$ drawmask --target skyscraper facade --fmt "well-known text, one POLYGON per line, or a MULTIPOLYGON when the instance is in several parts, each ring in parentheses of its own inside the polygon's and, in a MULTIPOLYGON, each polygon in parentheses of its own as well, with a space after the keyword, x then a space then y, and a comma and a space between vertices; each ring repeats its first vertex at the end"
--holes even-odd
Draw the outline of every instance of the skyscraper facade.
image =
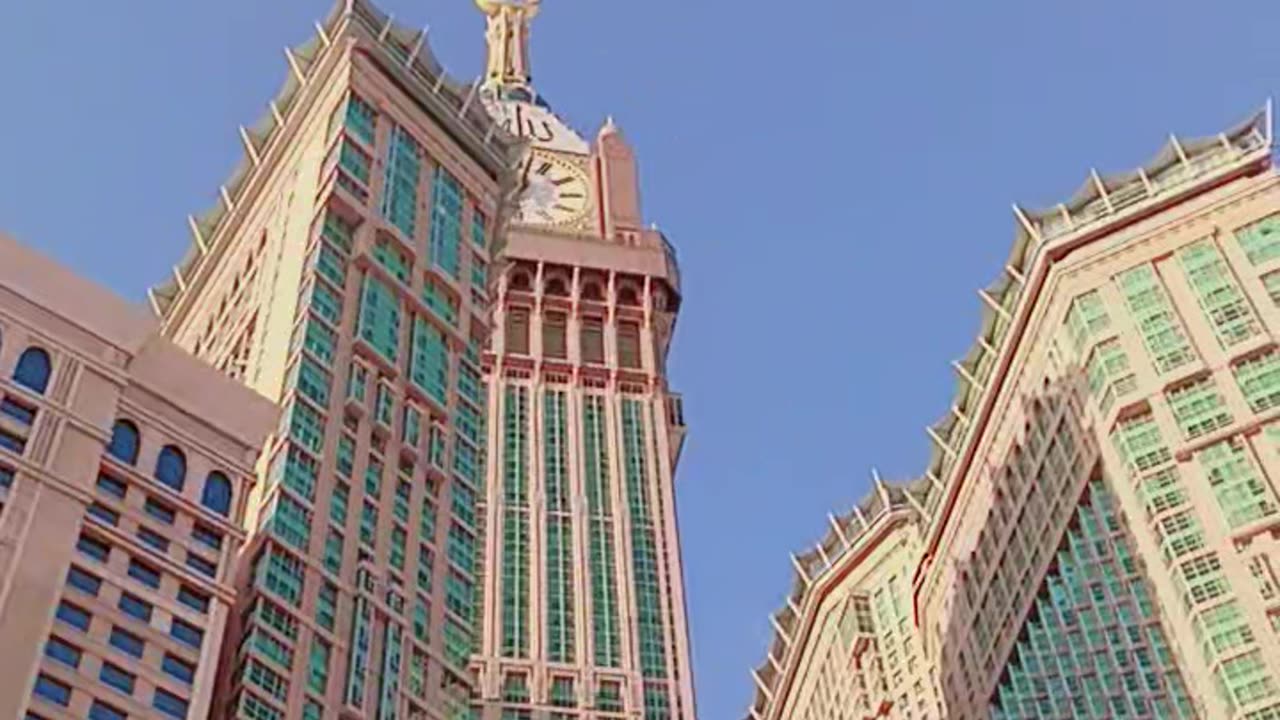
POLYGON ((666 389, 665 358, 680 298, 674 251, 657 230, 641 227, 634 156, 611 122, 590 145, 558 119, 528 83, 528 25, 537 3, 478 2, 488 24, 487 74, 469 87, 450 80, 426 48, 426 32, 405 30, 364 0, 341 1, 307 44, 286 51, 290 77, 260 126, 241 130, 246 156, 211 213, 192 221, 192 247, 168 283, 152 290, 152 303, 175 341, 282 405, 283 417, 264 454, 261 485, 250 502, 251 535, 238 580, 241 594, 223 652, 214 717, 262 720, 499 716, 692 718, 693 702, 672 478, 684 432, 679 399, 666 389))
POLYGON ((240 594, 223 654, 213 717, 265 720, 467 718, 475 688, 468 662, 479 643, 488 399, 481 356, 489 337, 490 270, 507 194, 514 186, 518 144, 496 125, 480 102, 477 88, 452 81, 430 54, 425 30, 406 30, 364 0, 340 1, 306 44, 286 50, 287 82, 258 127, 240 129, 246 156, 210 214, 192 220, 192 247, 169 283, 151 292, 169 337, 280 404, 283 416, 267 447, 249 514, 251 537, 237 580, 240 594))
POLYGON ((673 479, 684 435, 681 401, 667 386, 666 359, 680 302, 680 282, 674 249, 655 228, 643 226, 634 153, 610 119, 589 142, 556 115, 530 82, 528 40, 537 2, 477 1, 487 18, 488 57, 481 94, 488 109, 508 131, 528 144, 519 172, 521 190, 501 255, 502 270, 495 289, 492 343, 484 360, 489 378, 489 457, 482 645, 476 660, 488 717, 514 720, 537 717, 690 720, 695 717, 673 479))
MULTIPOLYGON (((1106 178, 1094 172, 1074 198, 1042 213, 1016 208, 1016 241, 1000 280, 979 293, 984 305, 981 332, 971 353, 955 365, 959 388, 946 418, 928 429, 934 451, 918 492, 905 495, 920 515, 922 532, 912 580, 913 623, 939 700, 930 715, 894 705, 882 716, 956 718, 1232 718, 1266 720, 1280 717, 1280 603, 1275 566, 1280 562, 1280 414, 1280 177, 1274 165, 1270 107, 1242 124, 1206 139, 1172 139, 1153 161, 1134 172, 1106 178)), ((808 673, 806 646, 776 659, 781 673, 808 673)), ((766 680, 758 693, 776 692, 766 680)))
POLYGON ((218 652, 235 600, 233 565, 244 538, 242 522, 254 479, 255 460, 277 417, 274 405, 186 354, 163 337, 145 309, 130 304, 0 234, 0 646, 4 654, 0 684, 0 717, 50 720, 135 718, 142 720, 206 717, 213 698, 218 652))

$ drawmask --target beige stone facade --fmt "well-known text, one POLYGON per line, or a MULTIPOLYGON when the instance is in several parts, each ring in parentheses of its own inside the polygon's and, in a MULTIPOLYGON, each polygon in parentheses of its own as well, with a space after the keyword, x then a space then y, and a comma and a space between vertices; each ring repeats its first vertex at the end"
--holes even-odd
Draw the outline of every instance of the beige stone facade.
MULTIPOLYGON (((1236 718, 1264 720, 1280 717, 1280 597, 1276 588, 1280 530, 1280 353, 1280 177, 1273 163, 1271 108, 1216 136, 1192 141, 1173 138, 1153 161, 1136 172, 1105 178, 1094 173, 1074 199, 1042 213, 1015 208, 1018 237, 1001 279, 980 293, 985 315, 974 351, 955 364, 959 386, 948 417, 928 429, 935 450, 918 492, 906 494, 923 517, 919 554, 913 561, 913 624, 938 695, 937 716, 949 718, 1236 718)), ((777 684, 764 676, 753 711, 757 717, 802 717, 776 705, 777 684)), ((803 676, 807 646, 775 658, 779 674, 803 676)), ((806 621, 812 613, 800 604, 790 611, 806 621)))
POLYGON ((254 466, 263 441, 276 421, 276 407, 164 340, 145 309, 131 305, 0 234, 0 642, 5 658, 0 676, 0 717, 52 720, 206 717, 212 700, 218 652, 236 595, 232 580, 235 557, 245 538, 241 523, 254 482, 254 466))
POLYGON ((839 518, 830 516, 830 529, 823 541, 808 553, 794 558, 797 579, 784 607, 770 618, 776 633, 764 663, 752 672, 757 691, 747 714, 753 720, 866 720, 882 718, 921 720, 940 717, 936 688, 911 614, 911 578, 921 553, 923 518, 916 494, 924 492, 921 482, 910 486, 888 485, 877 480, 875 490, 852 511, 839 518))

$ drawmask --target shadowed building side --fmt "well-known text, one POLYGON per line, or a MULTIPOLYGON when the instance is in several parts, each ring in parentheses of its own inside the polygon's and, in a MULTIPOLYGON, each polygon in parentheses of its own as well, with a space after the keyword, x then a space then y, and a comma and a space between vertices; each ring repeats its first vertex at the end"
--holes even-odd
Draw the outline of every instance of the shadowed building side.
POLYGON ((5 671, 0 677, 0 717, 37 719, 205 717, 213 701, 218 651, 236 599, 233 574, 258 453, 277 416, 276 406, 162 339, 156 322, 137 308, 0 234, 0 636, 5 671))

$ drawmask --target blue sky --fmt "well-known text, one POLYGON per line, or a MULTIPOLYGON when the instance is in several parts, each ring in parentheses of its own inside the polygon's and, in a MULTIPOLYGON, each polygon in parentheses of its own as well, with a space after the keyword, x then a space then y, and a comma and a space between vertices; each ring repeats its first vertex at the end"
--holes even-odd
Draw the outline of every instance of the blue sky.
MULTIPOLYGON (((846 510, 866 490, 872 465, 888 477, 908 478, 922 469, 928 446, 923 428, 946 410, 954 383, 947 362, 963 354, 977 331, 978 289, 997 275, 1013 236, 1012 201, 1036 207, 1067 198, 1090 170, 1119 171, 1147 161, 1169 134, 1210 134, 1248 115, 1280 87, 1280 3, 1242 0, 1221 8, 1185 0, 940 2, 745 4, 680 0, 547 0, 534 32, 534 81, 560 112, 588 136, 612 113, 639 151, 646 214, 679 246, 686 294, 671 367, 692 430, 677 480, 700 713, 705 720, 740 719, 751 694, 748 670, 762 659, 769 632, 766 614, 779 606, 791 580, 787 553, 810 545, 824 533, 826 512, 846 510)), ((0 227, 128 296, 140 300, 145 287, 165 277, 186 246, 185 215, 207 207, 240 155, 236 126, 255 122, 285 77, 282 47, 307 39, 328 1, 43 0, 0 4, 0 67, 6 68, 0 140, 0 227)), ((456 76, 474 77, 482 61, 481 19, 467 0, 383 0, 382 5, 407 25, 430 24, 433 49, 456 76)))

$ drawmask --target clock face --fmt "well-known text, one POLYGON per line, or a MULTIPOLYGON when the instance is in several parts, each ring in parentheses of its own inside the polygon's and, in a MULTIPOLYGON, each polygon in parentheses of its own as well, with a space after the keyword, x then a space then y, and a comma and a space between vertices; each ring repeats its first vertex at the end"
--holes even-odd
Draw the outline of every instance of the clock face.
POLYGON ((563 226, 571 225, 586 216, 589 208, 589 180, 587 174, 573 162, 553 155, 534 151, 530 153, 522 171, 522 189, 516 221, 523 223, 563 226))

